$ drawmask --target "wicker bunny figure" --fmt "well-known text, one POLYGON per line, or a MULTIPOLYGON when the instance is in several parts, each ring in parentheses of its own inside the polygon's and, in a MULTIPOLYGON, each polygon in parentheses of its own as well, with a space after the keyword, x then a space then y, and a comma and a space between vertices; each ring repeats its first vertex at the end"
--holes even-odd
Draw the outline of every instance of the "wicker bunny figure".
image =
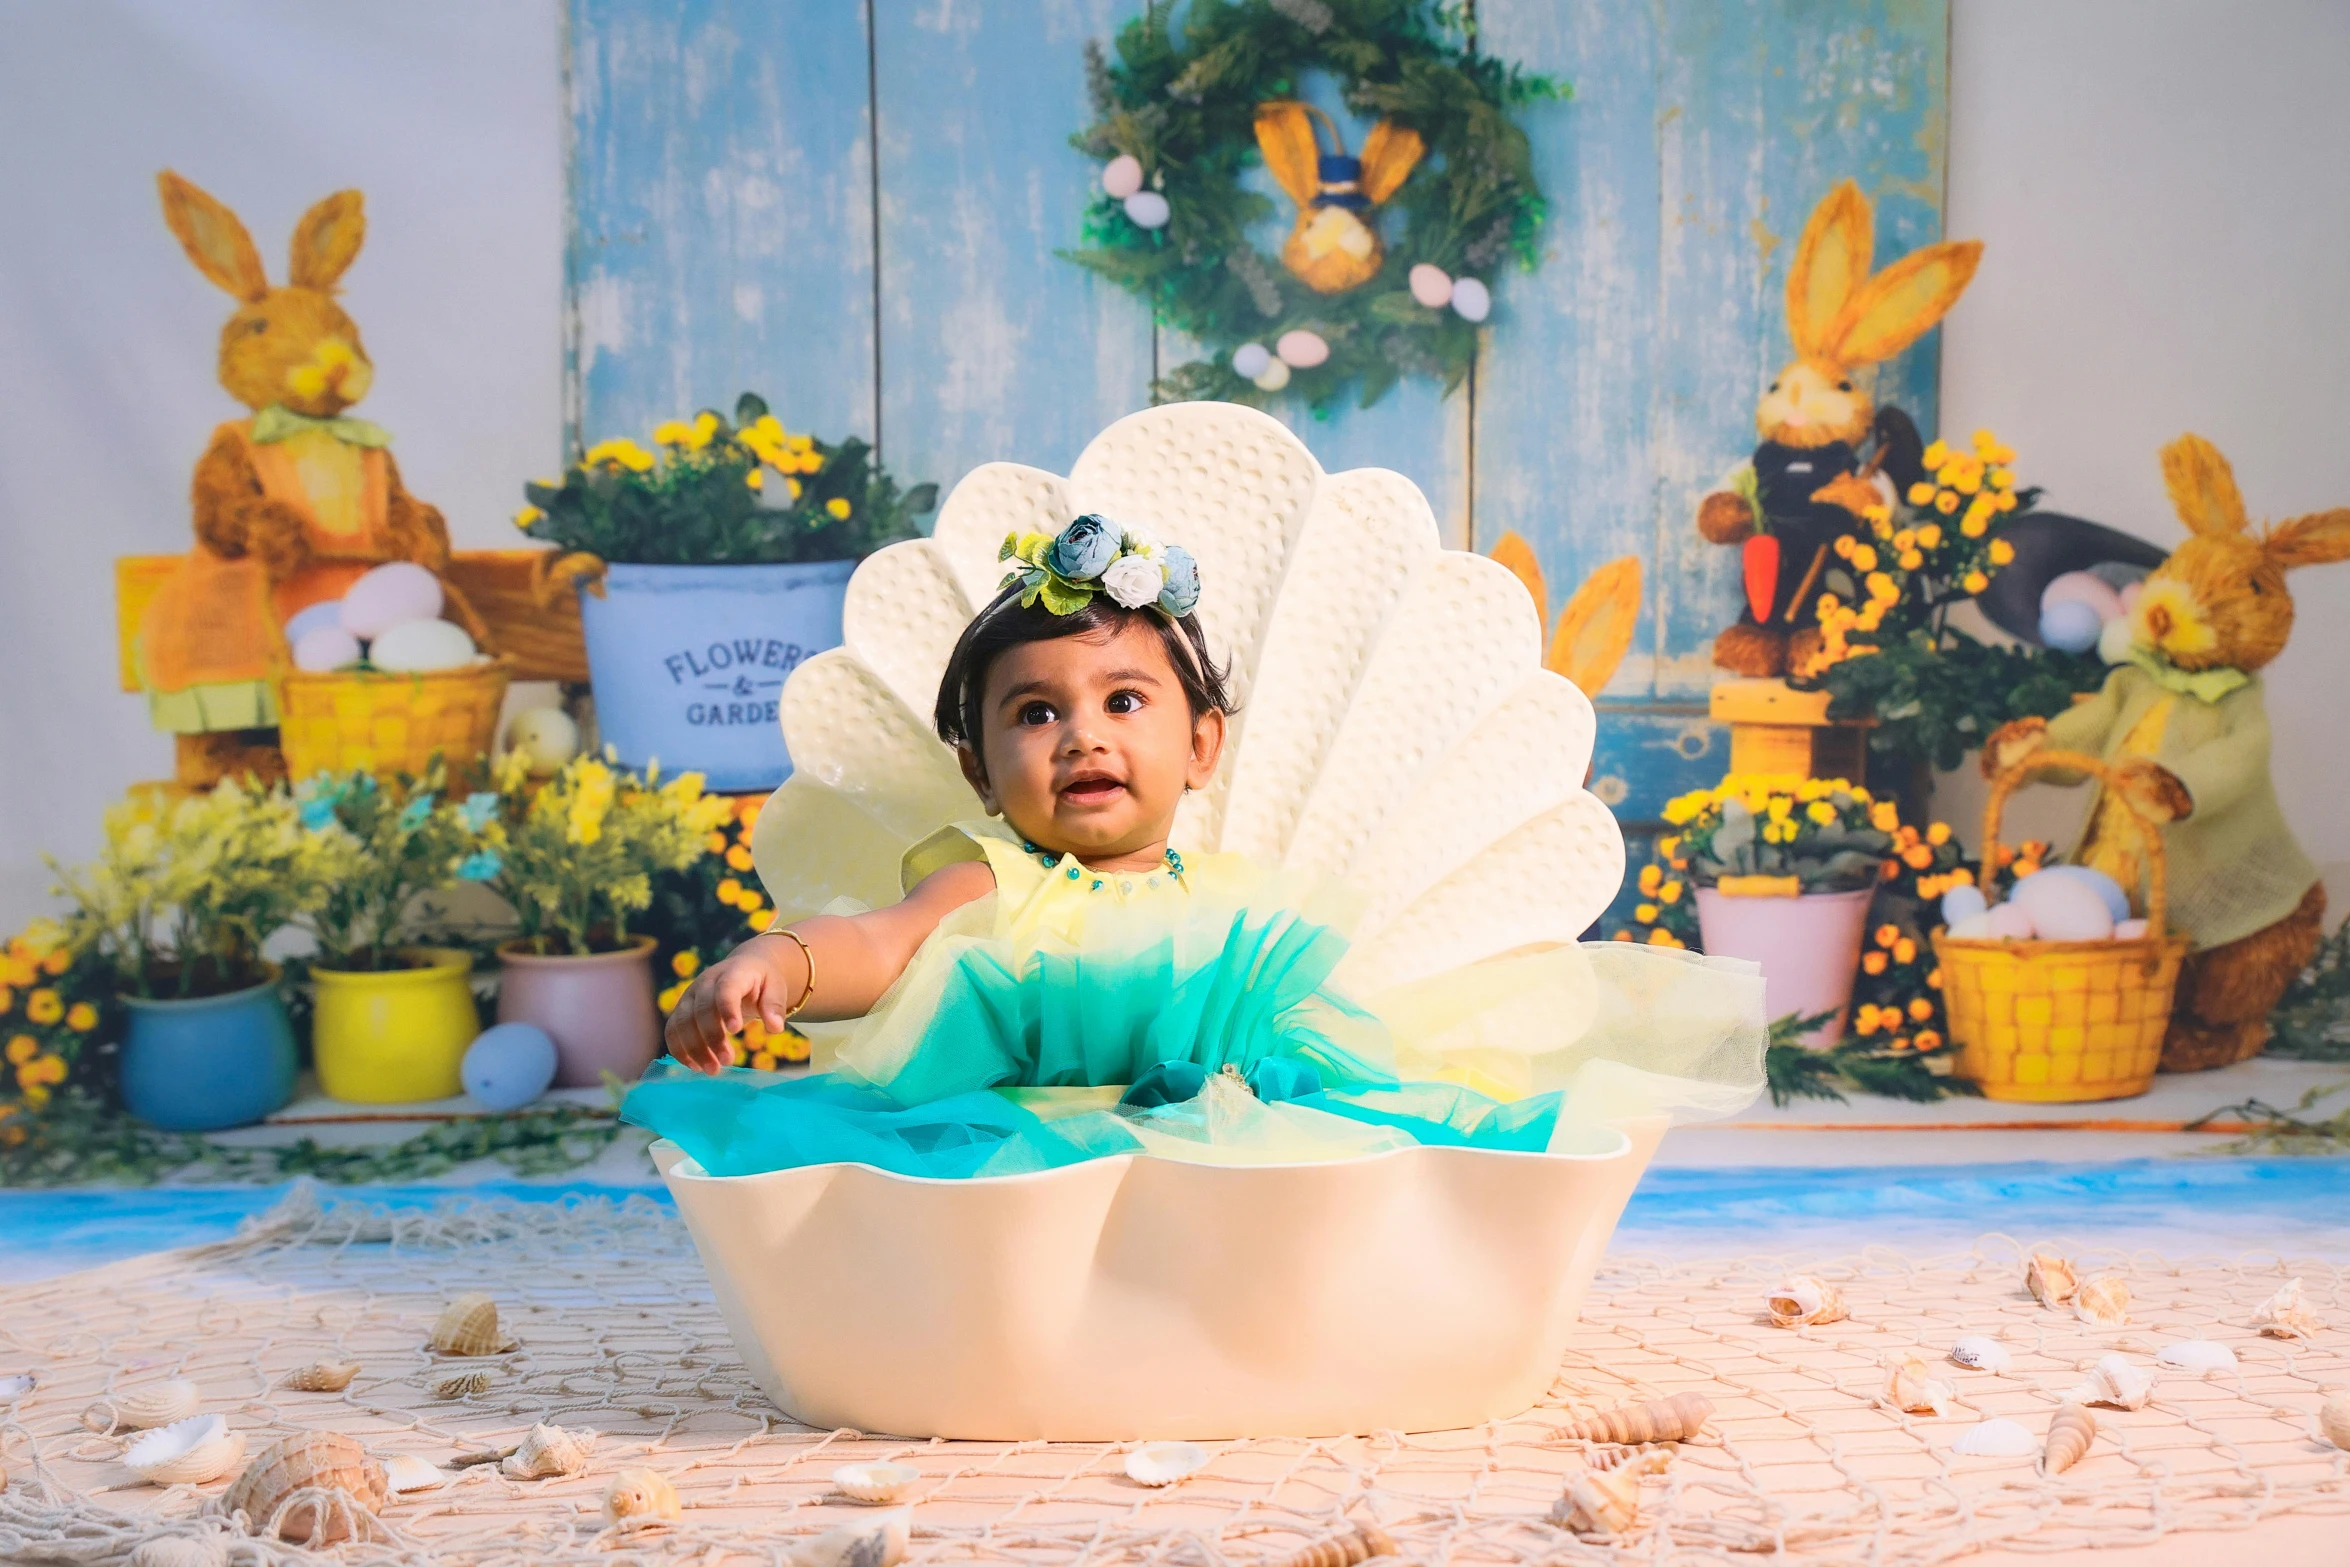
POLYGON ((1359 158, 1349 155, 1333 121, 1310 105, 1287 100, 1262 103, 1256 111, 1255 132, 1266 166, 1300 210, 1281 254, 1284 265, 1317 293, 1333 294, 1357 287, 1378 275, 1384 258, 1383 244, 1369 215, 1401 186, 1423 154, 1424 144, 1417 132, 1382 121, 1372 128, 1359 158), (1328 127, 1338 150, 1334 155, 1321 153, 1314 126, 1315 117, 1328 127))
MULTIPOLYGON (((350 190, 328 196, 304 214, 293 237, 288 285, 271 288, 251 237, 233 211, 168 170, 158 180, 166 221, 199 272, 238 301, 220 336, 218 380, 254 417, 220 424, 195 469, 191 496, 197 547, 157 592, 139 631, 138 661, 156 726, 177 734, 179 781, 200 787, 231 771, 283 772, 270 731, 277 719, 276 682, 287 664, 284 622, 311 604, 334 599, 371 566, 399 558, 445 573, 450 547, 442 515, 406 491, 382 428, 344 414, 370 387, 373 373, 355 325, 334 298, 335 285, 359 251, 364 232, 361 194, 350 190)), ((451 613, 479 638, 483 628, 460 596, 450 595, 451 613)))
MULTIPOLYGON (((2285 647, 2295 615, 2283 574, 2291 568, 2350 559, 2350 507, 2294 518, 2253 534, 2228 463, 2208 441, 2189 433, 2163 450, 2166 487, 2191 536, 2149 577, 2131 612, 2131 661, 2115 667, 2097 696, 2050 720, 2019 719, 1994 732, 1982 752, 1985 774, 1996 774, 2046 745, 2093 754, 2120 765, 2123 791, 2164 826, 2172 919, 2197 946, 2182 969, 2162 1061, 2165 1071, 2199 1070, 2249 1058, 2267 1041, 2267 1015, 2316 949, 2325 902, 2322 884, 2279 809, 2269 774, 2270 730, 2258 671, 2285 647)), ((2072 857, 2136 888, 2142 865, 2120 807, 2099 793, 2072 857)))
MULTIPOLYGON (((1969 283, 1981 254, 1979 241, 1928 244, 1873 275, 1873 208, 1850 179, 1824 197, 1807 222, 1789 267, 1786 305, 1795 358, 1769 385, 1756 410, 1761 444, 1723 489, 1703 497, 1696 526, 1709 543, 1743 546, 1748 605, 1739 622, 1715 639, 1715 665, 1743 676, 1775 676, 1789 668, 1791 637, 1817 638, 1815 605, 1826 575, 1841 569, 1831 551, 1835 538, 1856 528, 1860 510, 1890 497, 1871 480, 1879 471, 1902 489, 1922 474, 1915 426, 1898 408, 1875 409, 1868 385, 1875 365, 1897 354, 1939 322, 1969 283), (1874 435, 1875 449, 1864 467, 1859 450, 1874 435)), ((1847 599, 1856 596, 1853 584, 1839 583, 1847 599)))

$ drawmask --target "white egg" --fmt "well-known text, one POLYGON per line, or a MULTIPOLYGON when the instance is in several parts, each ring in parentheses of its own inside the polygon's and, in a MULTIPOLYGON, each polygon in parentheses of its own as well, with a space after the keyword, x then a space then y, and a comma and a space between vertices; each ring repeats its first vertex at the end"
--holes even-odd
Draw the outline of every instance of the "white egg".
POLYGON ((2106 665, 2119 665, 2129 662, 2133 643, 2129 617, 2125 615, 2104 622, 2097 644, 2098 655, 2106 665))
POLYGON ((1475 278, 1460 278, 1453 283, 1450 295, 1450 307, 1464 319, 1473 323, 1485 321, 1491 309, 1491 295, 1486 285, 1475 278))
POLYGON ((2059 599, 2046 604, 2041 608, 2037 628, 2039 639, 2044 645, 2068 653, 2084 653, 2097 645, 2104 626, 2093 605, 2076 599, 2059 599))
POLYGON ((1287 386, 1291 378, 1291 366, 1277 358, 1272 360, 1252 380, 1256 386, 1265 391, 1278 391, 1287 386))
POLYGON ((1275 352, 1282 361, 1295 368, 1311 368, 1326 362, 1330 354, 1329 344, 1318 334, 1306 329, 1296 329, 1281 335, 1275 346, 1275 352))
POLYGON ((293 643, 292 656, 295 668, 308 672, 324 672, 359 662, 361 649, 358 639, 339 625, 315 626, 293 643))
POLYGON ((2092 867, 2068 864, 2047 866, 2038 876, 2074 880, 2096 892, 2106 906, 2113 920, 2117 923, 2132 917, 2128 895, 2113 877, 2092 867))
POLYGON ((342 598, 339 619, 343 627, 362 640, 371 640, 395 626, 408 622, 434 619, 440 615, 444 600, 441 584, 431 571, 412 562, 396 561, 377 566, 354 581, 342 598))
POLYGON ((2043 873, 2021 878, 2012 890, 2008 907, 2024 909, 2038 938, 2056 941, 2103 941, 2111 938, 2115 921, 2100 892, 2076 878, 2043 873))
POLYGON ((2061 602, 2079 602, 2091 607, 2101 622, 2122 614, 2123 608, 2118 593, 2103 579, 2089 572, 2077 571, 2060 574, 2049 581, 2041 593, 2040 606, 2044 612, 2053 604, 2061 602))
POLYGON ((1154 230, 1165 226, 1171 218, 1171 206, 1164 194, 1154 191, 1140 190, 1124 199, 1123 206, 1128 218, 1138 226, 1147 230, 1154 230))
POLYGON ((1453 279, 1441 268, 1429 263, 1421 263, 1413 266, 1408 273, 1408 287, 1414 299, 1423 306, 1432 309, 1442 309, 1451 301, 1455 285, 1453 279))
POLYGON ((1273 355, 1263 344, 1250 342, 1242 344, 1233 351, 1230 362, 1235 373, 1246 379, 1254 380, 1272 361, 1273 355))
POLYGON ((298 612, 285 623, 284 635, 289 645, 297 644, 310 632, 322 626, 340 627, 341 604, 339 600, 326 600, 309 606, 298 612))
POLYGON ((1976 940, 1991 939, 1993 934, 1988 912, 1968 915, 1949 923, 1947 934, 1956 939, 1976 940))
POLYGON ((1991 908, 1985 916, 1984 936, 1999 940, 2031 940, 2036 933, 2031 913, 2013 901, 1991 908))
POLYGON ((1102 189, 1112 198, 1122 201, 1140 191, 1143 187, 1144 173, 1141 163, 1133 155, 1121 154, 1104 165, 1099 176, 1102 189))
POLYGON ((2113 940, 2137 940, 2145 938, 2149 932, 2149 922, 2143 918, 2132 918, 2115 923, 2113 931, 2113 940))
POLYGON ((457 667, 473 661, 478 650, 464 628, 442 620, 412 620, 389 627, 369 644, 369 661, 379 670, 405 672, 427 672, 457 667))
POLYGON ((515 714, 508 726, 505 738, 506 749, 523 753, 527 757, 530 773, 543 776, 552 774, 579 751, 579 730, 572 718, 560 708, 544 707, 523 710, 515 714))
POLYGON ((1945 923, 1954 927, 1962 921, 1986 913, 1988 904, 1980 889, 1970 884, 1962 884, 1949 889, 1942 898, 1940 908, 1945 923))
POLYGON ((2133 608, 2144 590, 2144 579, 2137 579, 2124 584, 2118 591, 2118 597, 2125 613, 2133 608))

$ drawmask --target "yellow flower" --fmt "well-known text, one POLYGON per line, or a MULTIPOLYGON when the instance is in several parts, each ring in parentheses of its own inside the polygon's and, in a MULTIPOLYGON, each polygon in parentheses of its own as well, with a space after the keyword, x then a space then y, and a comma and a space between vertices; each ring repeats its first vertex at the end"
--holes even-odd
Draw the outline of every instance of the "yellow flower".
POLYGON ((2018 504, 2017 497, 2011 492, 2001 492, 1996 496, 1995 510, 2002 512, 2014 510, 2018 504))
POLYGON ((1923 566, 1923 555, 1914 548, 1903 552, 1898 558, 1898 564, 1905 570, 1914 571, 1923 566))
POLYGON ((1901 591, 1888 574, 1881 572, 1873 572, 1864 581, 1872 599, 1888 604, 1898 601, 1901 591))
POLYGON ((1921 1030, 1916 1034, 1913 1042, 1916 1049, 1921 1052, 1930 1052, 1940 1047, 1943 1042, 1942 1036, 1937 1030, 1921 1030))
POLYGON ((10 1039, 6 1047, 6 1058, 12 1065, 21 1065, 30 1061, 39 1053, 39 1043, 33 1036, 20 1034, 10 1039))
POLYGON ((714 437, 722 422, 714 412, 705 410, 696 416, 692 426, 692 432, 689 442, 690 447, 697 450, 707 446, 714 437))
POLYGON ((755 491, 764 489, 764 468, 754 467, 747 471, 745 475, 745 482, 747 487, 755 491))
POLYGON ((1836 820, 1836 809, 1826 800, 1814 800, 1806 809, 1806 814, 1812 822, 1824 825, 1831 823, 1836 820))
POLYGON ((740 844, 736 844, 727 849, 725 856, 726 865, 738 872, 749 872, 753 867, 753 857, 748 849, 740 844))
POLYGON ((1657 893, 1658 900, 1668 906, 1677 904, 1683 893, 1683 883, 1677 880, 1663 882, 1657 893))
POLYGON ((1940 491, 1935 497, 1933 503, 1937 511, 1947 514, 1955 512, 1959 504, 1959 495, 1954 491, 1940 491))
POLYGON ((1835 554, 1841 558, 1851 558, 1857 541, 1849 535, 1839 535, 1834 541, 1832 547, 1835 554))
POLYGON ((582 463, 592 466, 601 463, 613 463, 635 472, 646 472, 655 466, 655 458, 632 440, 624 437, 598 443, 583 454, 582 463))
POLYGON ((1916 532, 1916 540, 1921 549, 1932 550, 1938 548, 1942 541, 1942 532, 1940 524, 1929 522, 1920 527, 1916 532))
POLYGON ((1874 1035, 1878 1029, 1878 1017, 1877 1008, 1872 1004, 1863 1004, 1858 1010, 1855 1020, 1855 1029, 1862 1036, 1874 1035))
POLYGON ((661 991, 656 997, 657 1005, 662 1012, 666 1013, 674 1010, 682 998, 687 987, 683 982, 661 991))
POLYGON ((1915 530, 1904 528, 1895 533, 1891 541, 1898 551, 1907 551, 1916 546, 1917 538, 1915 530))
POLYGON ((1858 545, 1849 552, 1849 557, 1855 567, 1864 572, 1874 571, 1879 561, 1874 547, 1866 545, 1858 545))
POLYGON ((1969 595, 1980 594, 1988 586, 1989 578, 1979 570, 1966 573, 1962 580, 1962 586, 1969 595))
POLYGON ((1873 941, 1879 948, 1891 949, 1900 938, 1899 927, 1887 922, 1877 927, 1873 933, 1873 941))
POLYGON ((74 1031, 86 1033, 95 1028, 98 1022, 98 1013, 96 1008, 88 1002, 77 1002, 70 1007, 65 1016, 66 1025, 74 1031))
POLYGON ((788 495, 790 499, 796 502, 802 495, 803 488, 798 479, 787 478, 786 482, 788 495))
POLYGON ((1892 957, 1895 962, 1905 965, 1915 962, 1917 955, 1917 948, 1914 939, 1904 936, 1897 941, 1892 949, 1892 957))
POLYGON ((1948 842, 1951 836, 1951 829, 1947 823, 1937 821, 1930 824, 1926 834, 1927 842, 1938 846, 1948 842))
POLYGON ((655 426, 652 432, 652 439, 658 444, 666 446, 684 446, 692 440, 693 432, 691 425, 679 420, 669 420, 655 426))
POLYGON ((1960 466, 1951 482, 1954 489, 1963 495, 1973 495, 1980 491, 1982 484, 1982 468, 1978 463, 1960 466))
POLYGON ((1907 499, 1913 506, 1921 506, 1931 503, 1935 497, 1936 487, 1933 483, 1921 480, 1911 485, 1907 493, 1907 499))
POLYGON ((721 903, 731 906, 736 904, 742 896, 744 890, 740 882, 731 876, 719 881, 714 893, 721 903))
POLYGON ((2012 543, 2005 538, 1991 540, 1988 549, 1988 557, 1993 565, 2004 566, 2013 563, 2015 552, 2012 543))
POLYGON ((1662 881, 1662 868, 1652 863, 1641 867, 1638 878, 1638 887, 1643 894, 1653 896, 1662 881))
POLYGON ((1790 815, 1794 803, 1791 798, 1781 795, 1775 795, 1769 799, 1767 810, 1768 818, 1775 822, 1784 820, 1790 815))
POLYGON ((1685 944, 1668 929, 1660 926, 1651 930, 1648 939, 1648 945, 1673 948, 1682 948, 1685 944))
POLYGON ((526 505, 513 514, 513 524, 518 529, 527 529, 543 519, 546 514, 535 505, 526 505))
POLYGON ((41 962, 42 970, 52 976, 61 976, 71 967, 71 954, 61 947, 48 952, 41 962))
POLYGON ((729 845, 726 835, 721 831, 713 830, 705 839, 705 851, 712 854, 723 854, 729 845))
POLYGON ((1642 902, 1635 907, 1634 914, 1636 921, 1642 924, 1652 924, 1658 919, 1660 911, 1654 903, 1642 902))
MULTIPOLYGON (((1885 608, 1882 602, 1872 601, 1855 619, 1856 628, 1863 631, 1874 631, 1881 626, 1885 608)), ((1870 650, 1860 649, 1855 652, 1865 652, 1870 650)))
POLYGON ((1926 448, 1922 456, 1923 465, 1930 469, 1938 469, 1948 460, 1951 454, 1950 449, 1944 441, 1937 439, 1926 448))
POLYGON ((754 932, 762 931, 767 927, 760 922, 770 913, 755 893, 747 897, 742 906, 746 922, 754 932))
POLYGON ((678 952, 672 959, 671 968, 679 979, 690 980, 700 969, 701 963, 697 953, 689 949, 678 952))
POLYGON ((1872 951, 1864 954, 1862 961, 1862 968, 1865 973, 1872 976, 1882 975, 1888 967, 1888 955, 1881 951, 1872 951))
POLYGON ((62 999, 54 989, 43 988, 32 991, 28 998, 27 1016, 34 1024, 47 1025, 56 1023, 64 1016, 65 1008, 62 999))
POLYGON ((13 990, 5 984, 0 984, 0 1014, 4 1014, 12 1009, 14 1000, 13 990))
POLYGON ((844 520, 850 516, 852 508, 845 498, 835 496, 825 502, 824 509, 827 514, 836 520, 844 520))

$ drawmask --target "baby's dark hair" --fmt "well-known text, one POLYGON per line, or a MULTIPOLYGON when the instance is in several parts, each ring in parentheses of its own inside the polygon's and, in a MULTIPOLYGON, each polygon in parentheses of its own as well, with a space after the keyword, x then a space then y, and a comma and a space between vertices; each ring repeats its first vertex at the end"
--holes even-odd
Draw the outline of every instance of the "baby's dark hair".
POLYGON ((1233 712, 1226 671, 1214 663, 1195 613, 1173 619, 1155 608, 1127 609, 1099 592, 1081 609, 1066 615, 1055 614, 1040 603, 1025 607, 1020 604, 1021 585, 1015 581, 996 596, 966 627, 949 657, 940 685, 934 713, 934 729, 947 744, 979 751, 986 680, 996 658, 1015 646, 1078 636, 1113 637, 1135 621, 1148 626, 1159 638, 1195 720, 1211 710, 1233 712))

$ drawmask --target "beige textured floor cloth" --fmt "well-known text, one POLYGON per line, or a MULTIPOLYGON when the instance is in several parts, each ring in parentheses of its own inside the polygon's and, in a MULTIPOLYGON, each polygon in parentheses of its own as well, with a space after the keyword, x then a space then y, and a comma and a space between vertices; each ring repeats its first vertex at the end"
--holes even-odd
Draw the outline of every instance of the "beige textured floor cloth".
POLYGON ((893 1457, 921 1470, 909 1516, 913 1562, 1282 1563, 1353 1518, 1376 1520, 1410 1562, 1931 1563, 1995 1544, 2050 1551, 2212 1529, 2214 1550, 2254 1561, 2260 1520, 2286 1513, 2350 1515, 2350 1456, 2321 1439, 2314 1418, 2324 1392, 2350 1384, 2350 1276, 2334 1266, 2262 1255, 2178 1263, 2147 1254, 2076 1257, 2128 1280, 2132 1321, 2100 1329, 2039 1305, 2023 1290, 2023 1246, 1994 1234, 1963 1254, 1917 1259, 1884 1248, 1807 1266, 1844 1291, 1850 1319, 1791 1331, 1770 1326, 1761 1303, 1791 1267, 1775 1257, 1664 1263, 1609 1259, 1548 1399, 1523 1417, 1469 1432, 1213 1443, 1207 1468, 1162 1491, 1126 1479, 1119 1445, 908 1443, 802 1429, 776 1411, 745 1375, 681 1225, 656 1203, 472 1201, 397 1213, 301 1193, 235 1240, 0 1292, 0 1381, 30 1373, 38 1386, 0 1404, 0 1562, 282 1564, 322 1558, 242 1531, 216 1505, 224 1486, 143 1487, 119 1460, 126 1438, 91 1430, 84 1413, 114 1392, 183 1376, 256 1447, 299 1429, 327 1429, 434 1462, 513 1441, 539 1421, 598 1433, 592 1466, 577 1477, 522 1482, 477 1466, 389 1504, 367 1535, 327 1554, 350 1564, 795 1563, 823 1530, 876 1521, 832 1489, 832 1469, 853 1458, 893 1457), (1552 1504, 1594 1451, 1560 1427, 1595 1408, 1698 1390, 1717 1406, 1713 1428, 1644 1482, 1638 1522, 1613 1541, 1579 1536, 1551 1521, 1552 1504), (2036 1435, 2093 1359, 2116 1350, 2149 1369, 2162 1345, 2194 1335, 2231 1345, 2239 1367, 2203 1376, 2161 1370, 2146 1408, 2100 1410, 2097 1444, 2072 1471, 2044 1478, 2031 1459, 1954 1457, 1952 1440, 1984 1417, 2012 1417, 2036 1435), (475 1288, 496 1296, 520 1348, 498 1359, 452 1363, 425 1352, 427 1329, 451 1294, 475 1288), (607 1527, 599 1509, 612 1473, 633 1466, 664 1472, 685 1502, 680 1522, 655 1528, 607 1527), (1887 1365, 1914 1352, 1952 1385, 1960 1405, 1939 1419, 1887 1407, 1887 1365), (2326 1328, 2292 1341, 2257 1334, 2251 1310, 2295 1274, 2326 1328), (289 1391, 284 1374, 315 1360, 356 1360, 364 1369, 341 1394, 289 1391), (1960 1334, 1996 1336, 2014 1356, 2006 1373, 1961 1369, 1943 1357, 1960 1334), (435 1386, 472 1368, 489 1372, 486 1392, 436 1399, 435 1386))

